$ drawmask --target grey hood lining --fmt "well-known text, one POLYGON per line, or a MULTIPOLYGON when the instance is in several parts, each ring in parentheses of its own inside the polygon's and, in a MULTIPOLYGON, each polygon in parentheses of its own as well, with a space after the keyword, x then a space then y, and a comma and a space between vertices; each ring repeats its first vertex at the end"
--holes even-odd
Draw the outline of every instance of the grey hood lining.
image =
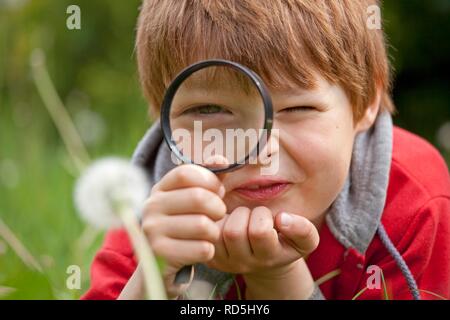
POLYGON ((329 228, 338 241, 347 248, 354 248, 364 254, 377 231, 385 204, 392 157, 393 125, 391 116, 387 113, 382 113, 377 118, 375 125, 370 129, 356 136, 354 145, 350 170, 343 188, 330 208, 326 217, 326 221, 329 228))

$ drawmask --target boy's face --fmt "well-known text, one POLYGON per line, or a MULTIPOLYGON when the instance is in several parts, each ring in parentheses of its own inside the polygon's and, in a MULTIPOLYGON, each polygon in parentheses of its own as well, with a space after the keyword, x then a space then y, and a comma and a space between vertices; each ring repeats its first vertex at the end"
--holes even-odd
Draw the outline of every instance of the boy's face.
POLYGON ((278 139, 273 139, 271 151, 273 161, 278 161, 278 171, 272 176, 265 177, 260 175, 260 168, 256 165, 248 165, 238 170, 224 175, 222 180, 228 192, 224 200, 230 213, 235 207, 242 206, 252 207, 263 205, 271 209, 274 215, 282 211, 302 215, 318 224, 331 203, 335 200, 343 185, 347 176, 351 160, 354 138, 359 130, 358 126, 354 124, 352 108, 346 94, 340 86, 330 84, 322 78, 318 76, 317 87, 312 90, 294 89, 289 92, 271 92, 274 110, 274 127, 279 133, 278 139), (286 185, 279 185, 280 193, 272 193, 268 192, 268 196, 275 194, 273 198, 254 200, 251 193, 248 198, 248 190, 239 190, 238 187, 254 179, 265 179, 285 181, 286 185))
POLYGON ((347 176, 351 160, 354 137, 361 129, 358 124, 354 125, 352 108, 346 94, 340 86, 330 84, 321 77, 317 77, 317 86, 310 90, 298 88, 287 91, 271 91, 274 115, 273 129, 277 129, 272 135, 270 147, 271 161, 279 162, 269 164, 273 168, 277 168, 272 175, 261 175, 262 164, 250 164, 230 173, 221 174, 220 177, 227 191, 224 201, 229 212, 239 206, 253 208, 259 206, 269 207, 274 215, 284 211, 304 216, 319 225, 327 209, 336 198, 342 187, 347 176))

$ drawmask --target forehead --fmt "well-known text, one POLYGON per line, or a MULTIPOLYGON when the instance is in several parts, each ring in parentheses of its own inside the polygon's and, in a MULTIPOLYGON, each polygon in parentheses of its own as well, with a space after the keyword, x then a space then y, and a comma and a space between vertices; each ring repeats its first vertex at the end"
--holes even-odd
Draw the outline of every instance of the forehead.
MULTIPOLYGON (((237 96, 243 95, 250 96, 260 96, 258 89, 250 78, 244 73, 230 67, 224 67, 209 67, 195 72, 185 79, 179 88, 179 93, 188 94, 202 94, 207 95, 214 94, 218 92, 234 94, 237 96)), ((301 96, 313 98, 318 95, 322 95, 328 93, 335 85, 327 81, 320 74, 314 73, 312 80, 312 85, 308 87, 302 86, 290 80, 290 77, 287 75, 282 83, 273 86, 271 82, 266 80, 263 76, 260 76, 265 84, 271 96, 281 99, 301 96)))

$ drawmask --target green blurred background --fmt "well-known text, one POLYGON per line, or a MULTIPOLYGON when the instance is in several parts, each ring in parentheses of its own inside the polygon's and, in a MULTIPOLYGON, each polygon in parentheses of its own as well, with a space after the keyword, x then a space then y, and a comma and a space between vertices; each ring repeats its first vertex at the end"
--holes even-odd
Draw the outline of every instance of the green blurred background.
MULTIPOLYGON (((140 0, 117 1, 19 0, 0 0, 0 230, 9 239, 0 238, 0 299, 77 299, 89 285, 89 265, 102 240, 102 234, 92 230, 78 218, 72 202, 73 185, 78 173, 36 88, 30 66, 30 57, 35 48, 40 48, 45 53, 48 71, 67 110, 80 132, 91 158, 113 155, 129 157, 149 124, 145 103, 139 88, 133 48, 136 21, 140 0), (81 30, 67 30, 66 25, 66 7, 76 3, 81 9, 81 30), (78 265, 81 269, 81 289, 69 290, 66 285, 68 265, 78 265), (31 266, 39 264, 43 272, 37 271, 31 266)), ((394 118, 396 124, 422 136, 438 148, 449 163, 450 159, 450 40, 450 0, 396 0, 384 2, 383 16, 395 72, 394 98, 399 113, 394 118)))

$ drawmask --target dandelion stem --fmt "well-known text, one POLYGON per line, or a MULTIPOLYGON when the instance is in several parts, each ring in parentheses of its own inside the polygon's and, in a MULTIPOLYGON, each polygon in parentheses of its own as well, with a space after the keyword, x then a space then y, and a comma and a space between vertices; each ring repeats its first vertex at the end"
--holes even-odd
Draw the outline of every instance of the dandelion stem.
POLYGON ((68 152, 76 167, 81 172, 90 161, 89 155, 75 126, 72 121, 70 116, 60 98, 48 73, 45 63, 45 55, 41 49, 36 49, 33 53, 31 59, 32 74, 34 81, 42 100, 59 132, 68 152))
POLYGON ((123 205, 118 212, 130 237, 137 256, 138 260, 142 267, 147 296, 148 300, 166 300, 167 298, 163 282, 162 281, 159 270, 157 266, 157 262, 147 241, 147 240, 139 227, 137 219, 133 211, 123 205))

